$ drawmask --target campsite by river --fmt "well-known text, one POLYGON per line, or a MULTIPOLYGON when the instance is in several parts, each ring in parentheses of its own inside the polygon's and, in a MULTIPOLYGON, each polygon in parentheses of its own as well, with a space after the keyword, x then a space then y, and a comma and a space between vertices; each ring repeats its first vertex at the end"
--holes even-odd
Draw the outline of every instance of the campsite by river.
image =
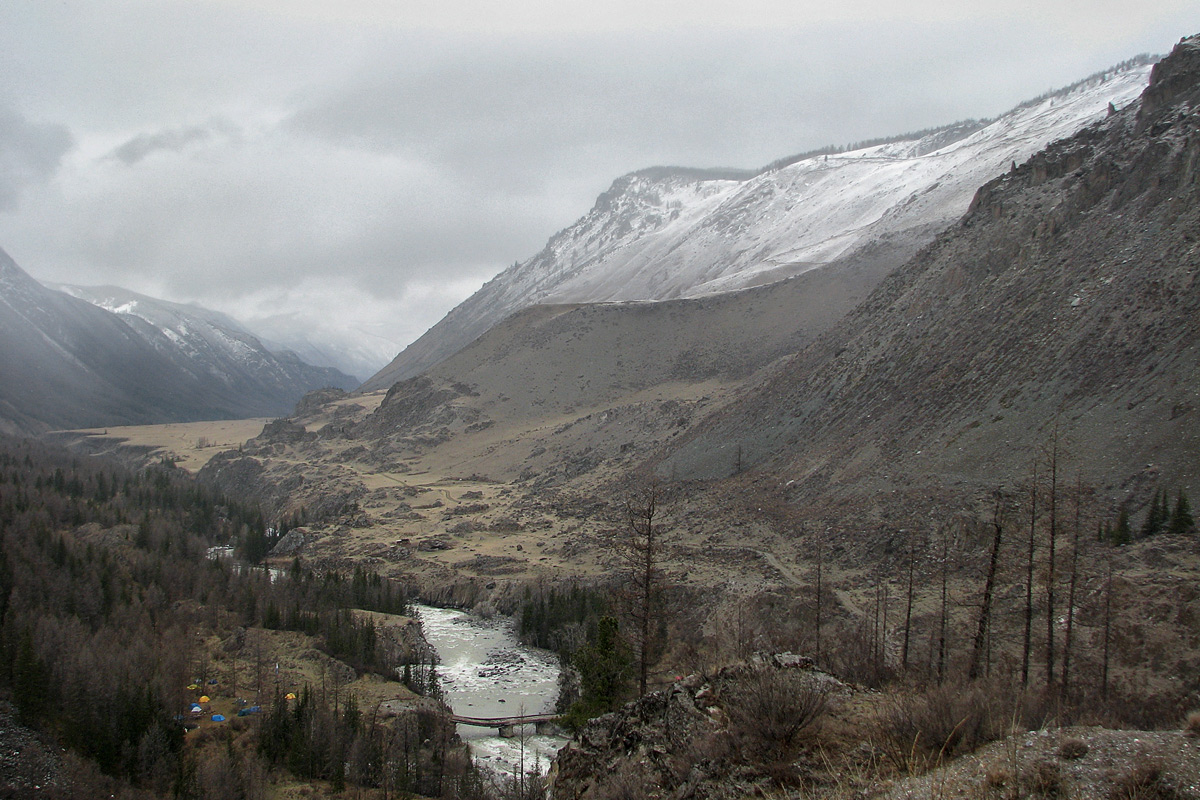
MULTIPOLYGON (((559 661, 554 653, 520 644, 512 618, 497 615, 487 618, 460 610, 413 604, 412 615, 419 619, 423 638, 438 655, 437 673, 445 701, 456 715, 478 718, 507 718, 553 712, 558 693, 559 661)), ((469 746, 477 764, 501 779, 534 772, 545 775, 555 754, 569 741, 565 737, 536 733, 533 725, 520 726, 511 737, 500 737, 498 729, 459 724, 456 731, 469 746)), ((276 567, 252 567, 237 559, 232 547, 211 547, 207 553, 207 558, 226 560, 239 570, 264 569, 273 582, 285 573, 276 567)))

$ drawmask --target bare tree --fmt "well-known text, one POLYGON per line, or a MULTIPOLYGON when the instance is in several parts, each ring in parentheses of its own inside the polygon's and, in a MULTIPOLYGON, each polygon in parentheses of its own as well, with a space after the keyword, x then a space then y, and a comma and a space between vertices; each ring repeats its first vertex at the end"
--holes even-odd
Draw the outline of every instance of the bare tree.
POLYGON ((1048 694, 1053 695, 1055 690, 1055 606, 1056 550, 1058 521, 1057 508, 1057 480, 1060 445, 1057 422, 1053 431, 1048 455, 1049 483, 1048 509, 1049 515, 1048 546, 1046 584, 1046 623, 1047 627, 1046 642, 1046 685, 1048 694))
POLYGON ((949 527, 944 525, 941 530, 942 544, 940 559, 940 606, 937 639, 937 681, 939 685, 944 682, 948 647, 947 643, 949 610, 949 590, 948 581, 950 566, 950 549, 951 539, 949 527))
POLYGON ((1002 494, 998 490, 995 495, 995 502, 992 521, 993 534, 990 558, 973 646, 971 660, 967 677, 972 680, 979 678, 985 643, 990 633, 990 626, 992 605, 1003 535, 1001 520, 1002 494))
POLYGON ((1028 685, 1031 654, 1031 645, 1033 610, 1033 583, 1034 575, 1038 492, 1037 475, 1037 461, 1033 464, 1029 488, 1029 500, 1030 510, 1026 569, 1024 623, 1022 662, 1022 685, 1028 685))
POLYGON ((1108 700, 1111 638, 1111 620, 1113 577, 1113 558, 1111 548, 1108 554, 1104 601, 1102 663, 1101 694, 1102 699, 1108 700))
POLYGON ((638 670, 639 697, 647 692, 648 674, 657 624, 660 620, 663 575, 660 564, 662 552, 660 515, 664 494, 663 488, 657 480, 651 479, 631 492, 625 502, 626 529, 620 552, 626 566, 630 598, 630 615, 633 622, 638 670))
POLYGON ((818 532, 815 536, 816 542, 816 574, 815 597, 815 659, 820 662, 822 651, 822 605, 823 583, 823 566, 822 535, 818 532))
POLYGON ((915 535, 910 539, 907 575, 906 608, 905 612, 904 633, 902 647, 901 664, 902 670, 907 671, 909 661, 912 613, 914 594, 914 571, 916 559, 916 539, 915 535))
POLYGON ((1063 653, 1061 688, 1064 700, 1070 704, 1070 677, 1078 570, 1078 560, 1082 519, 1082 509, 1084 501, 1084 488, 1081 475, 1077 480, 1075 495, 1075 510, 1071 541, 1071 555, 1067 605, 1067 617, 1063 653))
POLYGON ((890 600, 890 586, 882 567, 878 575, 878 586, 876 596, 876 612, 877 628, 875 636, 875 643, 876 673, 882 675, 886 667, 886 653, 888 622, 888 615, 890 600))

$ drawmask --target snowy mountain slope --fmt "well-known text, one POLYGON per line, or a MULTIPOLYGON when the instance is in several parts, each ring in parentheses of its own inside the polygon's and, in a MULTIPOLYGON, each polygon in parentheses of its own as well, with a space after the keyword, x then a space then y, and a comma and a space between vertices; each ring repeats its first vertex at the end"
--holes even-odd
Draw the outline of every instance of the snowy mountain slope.
POLYGON ((751 176, 656 168, 620 177, 584 217, 552 238, 539 254, 504 271, 457 307, 362 387, 382 389, 441 361, 513 312, 533 304, 669 299, 700 296, 763 284, 834 264, 865 248, 886 246, 906 255, 965 212, 977 187, 1057 140, 1133 101, 1145 86, 1150 67, 1143 59, 1090 78, 1066 91, 1024 105, 983 126, 952 126, 918 138, 801 160, 751 176))
POLYGON ((191 376, 180 376, 170 363, 116 316, 76 298, 45 288, 21 270, 4 252, 0 251, 0 386, 0 430, 11 432, 36 432, 49 428, 166 421, 174 414, 195 419, 209 411, 211 396, 201 393, 191 376))
POLYGON ((114 286, 87 287, 56 285, 52 287, 118 315, 156 349, 177 361, 181 367, 200 375, 206 375, 229 386, 257 384, 288 395, 328 386, 352 389, 359 381, 332 368, 310 366, 293 353, 286 351, 272 352, 240 323, 225 315, 199 306, 180 304, 149 297, 114 286))
POLYGON ((19 267, 0 249, 0 431, 35 433, 51 428, 70 428, 275 415, 286 413, 307 390, 327 385, 340 374, 307 366, 289 353, 273 356, 247 334, 237 332, 235 324, 209 312, 176 313, 130 293, 109 295, 125 313, 114 313, 77 297, 42 286, 19 267), (143 317, 129 313, 133 307, 154 308, 143 317))
POLYGON ((881 284, 872 295, 766 381, 691 431, 663 457, 663 471, 686 479, 726 477, 750 464, 798 508, 865 525, 873 508, 887 514, 889 530, 909 524, 898 512, 906 506, 924 526, 933 508, 953 508, 945 496, 989 498, 998 485, 1010 490, 1028 480, 1031 465, 1054 436, 1083 485, 1095 487, 1094 504, 1148 501, 1158 480, 1193 493, 1200 480, 1200 426, 1200 243, 1200 35, 1183 40, 1158 66, 1140 102, 1045 149, 980 189, 967 215, 881 284))

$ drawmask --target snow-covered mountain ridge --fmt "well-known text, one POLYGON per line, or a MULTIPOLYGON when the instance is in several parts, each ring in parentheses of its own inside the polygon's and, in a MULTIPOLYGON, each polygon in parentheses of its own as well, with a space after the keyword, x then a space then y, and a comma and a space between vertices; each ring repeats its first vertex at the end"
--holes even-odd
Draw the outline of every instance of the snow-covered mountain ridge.
POLYGON ((312 367, 289 352, 273 353, 228 317, 196 307, 171 304, 118 289, 58 291, 38 283, 0 249, 0 409, 0 432, 34 433, 53 428, 72 428, 281 415, 288 412, 306 392, 333 384, 350 385, 353 379, 332 369, 312 367))
POLYGON ((256 380, 282 387, 298 382, 310 383, 316 378, 340 388, 353 388, 356 382, 352 377, 328 368, 315 368, 305 363, 294 353, 286 350, 272 351, 240 323, 224 314, 195 305, 181 304, 150 297, 115 286, 86 287, 57 284, 50 287, 90 303, 118 316, 157 350, 164 353, 178 352, 187 357, 196 369, 231 386, 241 374, 252 373, 256 380))
POLYGON ((917 247, 965 213, 977 188, 1047 146, 1135 100, 1148 82, 1150 59, 1138 59, 1021 106, 983 126, 951 125, 916 138, 800 159, 754 174, 658 168, 636 172, 616 180, 582 219, 552 237, 541 252, 499 274, 445 317, 362 387, 377 390, 420 372, 446 358, 516 310, 540 303, 612 302, 696 297, 769 283, 835 264, 869 248, 895 250, 898 264, 917 247))

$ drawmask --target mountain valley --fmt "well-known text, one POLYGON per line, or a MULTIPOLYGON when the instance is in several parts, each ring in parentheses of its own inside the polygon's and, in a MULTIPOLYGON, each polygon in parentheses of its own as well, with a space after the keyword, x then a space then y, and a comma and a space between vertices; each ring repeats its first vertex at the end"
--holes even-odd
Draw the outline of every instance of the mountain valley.
MULTIPOLYGON (((499 275, 357 390, 317 385, 285 415, 253 410, 264 419, 63 431, 52 438, 83 454, 154 468, 229 501, 209 505, 227 544, 288 576, 261 578, 262 597, 365 568, 432 603, 516 616, 530 642, 560 651, 580 684, 564 694, 564 720, 595 700, 550 776, 551 798, 1192 796, 1200 701, 1200 541, 1186 501, 1200 491, 1200 36, 1188 37, 1155 65, 1139 58, 993 120, 948 127, 913 138, 784 160, 757 174, 657 168, 627 175, 539 254, 499 275), (621 691, 594 700, 595 667, 623 659, 621 691), (813 727, 764 732, 780 708, 813 727), (1138 738, 1098 727, 1180 728, 1138 738), (236 524, 235 513, 260 513, 267 533, 236 524), (651 692, 633 691, 635 662, 651 692)), ((197 402, 202 396, 150 356, 156 338, 75 297, 47 291, 2 259, 0 277, 45 308, 70 308, 86 330, 113 330, 144 365, 135 393, 149 408, 167 387, 197 402)), ((62 322, 23 327, 0 317, 46 360, 83 336, 62 322)), ((47 397, 88 396, 97 410, 121 405, 115 389, 71 381, 47 397)), ((9 390, 3 409, 25 430, 49 426, 9 390)), ((186 317, 194 349, 214 344, 217 320, 186 317)), ((150 301, 113 291, 90 296, 115 311, 150 301)), ((178 337, 184 308, 142 308, 171 318, 178 337)), ((212 645, 235 653, 235 624, 212 645)))
MULTIPOLYGON (((534 552, 548 507, 606 506, 611 512, 571 522, 572 552, 603 552, 603 534, 619 527, 618 500, 638 474, 679 484, 688 521, 681 545, 723 541, 732 528, 748 547, 775 541, 786 564, 802 556, 807 545, 777 528, 781 522, 836 531, 868 552, 879 535, 923 525, 936 508, 981 516, 995 490, 1014 495, 1053 436, 1061 438, 1076 477, 1095 493, 1094 514, 1114 518, 1121 507, 1137 514, 1161 480, 1187 492, 1195 488, 1197 447, 1191 415, 1197 406, 1195 188, 1190 126, 1191 83, 1150 112, 1136 103, 1036 155, 980 189, 965 216, 897 271, 887 253, 844 270, 816 269, 786 281, 731 293, 654 303, 540 305, 518 313, 424 374, 392 385, 376 407, 350 396, 325 406, 314 400, 236 453, 219 454, 202 473, 222 487, 258 485, 263 500, 281 512, 303 505, 361 509, 352 536, 312 536, 314 551, 345 558, 444 533, 449 520, 460 535, 499 531, 491 549, 517 561, 522 575, 577 567, 567 558, 536 562, 515 552, 534 552), (432 513, 407 508, 406 491, 435 491, 443 503, 432 513)), ((402 565, 407 570, 424 561, 483 576, 488 564, 439 546, 402 565)), ((1182 46, 1171 68, 1190 76, 1189 49, 1182 46)), ((699 575, 689 552, 677 569, 699 575)))

